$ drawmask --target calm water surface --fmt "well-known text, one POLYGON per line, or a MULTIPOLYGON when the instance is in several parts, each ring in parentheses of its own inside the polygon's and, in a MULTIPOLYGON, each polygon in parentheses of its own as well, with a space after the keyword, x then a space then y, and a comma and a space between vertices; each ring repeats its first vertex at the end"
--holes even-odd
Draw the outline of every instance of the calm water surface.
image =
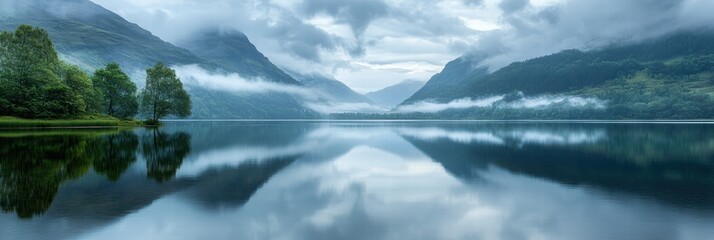
POLYGON ((157 130, 139 129, 129 131, 101 130, 0 131, 0 239, 432 239, 628 239, 714 239, 714 125, 696 124, 524 123, 394 122, 173 122, 157 130))

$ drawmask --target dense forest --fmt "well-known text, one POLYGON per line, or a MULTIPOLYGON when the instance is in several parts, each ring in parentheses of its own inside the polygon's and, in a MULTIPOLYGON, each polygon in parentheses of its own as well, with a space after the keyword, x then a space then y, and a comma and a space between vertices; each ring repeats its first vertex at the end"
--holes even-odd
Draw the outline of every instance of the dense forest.
POLYGON ((191 104, 190 99, 174 71, 159 63, 153 68, 148 69, 147 72, 159 72, 147 78, 147 87, 141 92, 144 97, 139 100, 136 86, 118 64, 110 63, 104 68, 96 70, 91 76, 77 66, 69 64, 60 60, 47 31, 27 25, 21 25, 13 32, 0 32, 0 116, 10 116, 31 119, 71 119, 93 114, 102 114, 121 119, 131 119, 138 114, 141 106, 145 114, 153 120, 171 115, 179 117, 186 117, 190 115, 191 104))

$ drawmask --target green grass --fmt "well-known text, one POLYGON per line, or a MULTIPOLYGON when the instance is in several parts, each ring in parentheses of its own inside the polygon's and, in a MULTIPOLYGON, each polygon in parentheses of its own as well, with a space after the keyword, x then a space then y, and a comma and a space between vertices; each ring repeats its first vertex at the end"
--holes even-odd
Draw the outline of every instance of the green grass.
POLYGON ((97 115, 88 115, 73 119, 40 120, 34 120, 11 117, 0 117, 0 129, 34 128, 107 128, 130 127, 144 126, 141 121, 131 120, 121 120, 107 116, 97 115))
POLYGON ((118 128, 72 128, 74 129, 62 128, 45 129, 37 128, 32 128, 30 129, 0 129, 0 138, 9 138, 32 137, 64 136, 99 136, 115 134, 125 130, 118 128))

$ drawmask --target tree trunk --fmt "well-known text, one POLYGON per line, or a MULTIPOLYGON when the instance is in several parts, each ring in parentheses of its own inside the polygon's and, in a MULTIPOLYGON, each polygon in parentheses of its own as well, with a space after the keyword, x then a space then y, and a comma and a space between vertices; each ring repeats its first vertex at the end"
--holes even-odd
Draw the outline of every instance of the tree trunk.
POLYGON ((107 112, 109 116, 113 116, 113 101, 111 100, 110 99, 109 104, 107 112))

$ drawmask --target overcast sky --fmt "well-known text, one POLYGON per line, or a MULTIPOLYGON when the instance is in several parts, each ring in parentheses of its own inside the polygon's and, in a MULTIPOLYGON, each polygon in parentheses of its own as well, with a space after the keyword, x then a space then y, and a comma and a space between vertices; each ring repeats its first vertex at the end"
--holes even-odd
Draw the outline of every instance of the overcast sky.
POLYGON ((279 66, 296 71, 309 71, 329 74, 361 93, 376 90, 406 79, 428 80, 432 75, 440 71, 447 62, 467 53, 477 52, 488 57, 482 64, 494 70, 513 62, 572 48, 587 49, 612 43, 635 41, 658 36, 678 29, 711 26, 714 21, 714 1, 708 0, 91 0, 147 29, 168 42, 177 42, 198 31, 211 28, 236 29, 245 32, 258 49, 279 66))

